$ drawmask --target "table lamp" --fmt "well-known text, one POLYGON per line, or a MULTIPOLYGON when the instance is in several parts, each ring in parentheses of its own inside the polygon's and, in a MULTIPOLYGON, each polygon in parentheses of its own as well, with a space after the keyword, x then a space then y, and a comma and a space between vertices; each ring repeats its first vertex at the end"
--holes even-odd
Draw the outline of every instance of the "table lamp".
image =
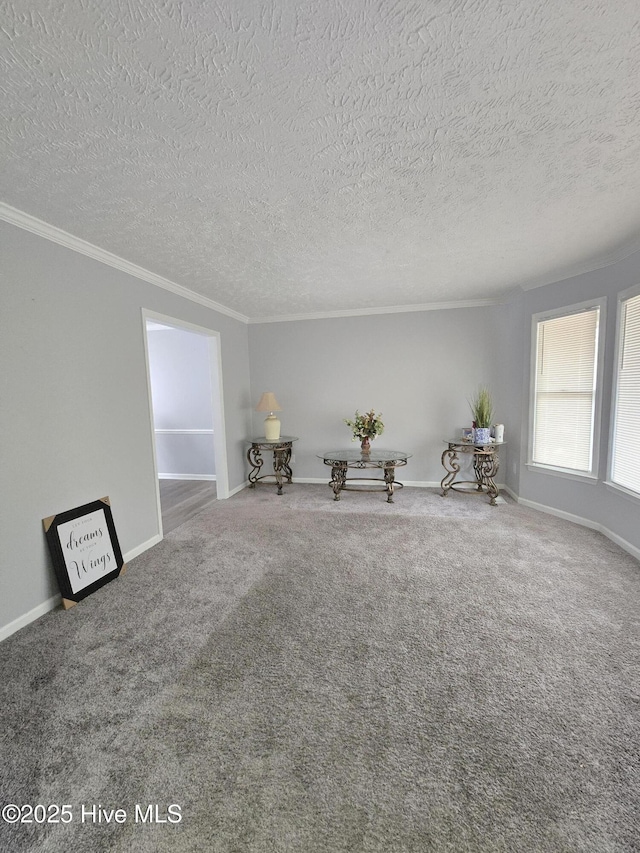
POLYGON ((278 440, 280 437, 280 432, 281 424, 279 419, 275 416, 274 412, 282 410, 273 392, 263 392, 259 402, 256 408, 257 412, 270 412, 264 422, 264 433, 267 440, 278 440))

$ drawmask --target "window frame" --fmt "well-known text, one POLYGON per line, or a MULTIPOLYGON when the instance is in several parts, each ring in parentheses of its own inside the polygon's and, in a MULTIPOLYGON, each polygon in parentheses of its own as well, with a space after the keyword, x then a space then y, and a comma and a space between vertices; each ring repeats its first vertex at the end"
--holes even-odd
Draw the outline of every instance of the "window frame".
POLYGON ((626 487, 613 481, 613 456, 617 415, 619 372, 622 344, 622 329, 623 303, 630 299, 640 295, 640 283, 618 293, 617 302, 614 360, 612 372, 609 437, 607 452, 607 473, 605 482, 606 486, 631 499, 640 502, 640 493, 626 487))
POLYGON ((603 396, 604 366, 606 324, 606 297, 601 297, 574 304, 533 314, 531 320, 529 391, 529 405, 527 459, 526 465, 529 470, 586 482, 596 482, 599 478, 601 431, 603 396), (582 471, 538 462, 533 460, 536 395, 536 378, 539 323, 586 312, 586 311, 599 309, 599 313, 595 360, 595 390, 593 412, 593 430, 591 454, 591 466, 589 471, 582 471))

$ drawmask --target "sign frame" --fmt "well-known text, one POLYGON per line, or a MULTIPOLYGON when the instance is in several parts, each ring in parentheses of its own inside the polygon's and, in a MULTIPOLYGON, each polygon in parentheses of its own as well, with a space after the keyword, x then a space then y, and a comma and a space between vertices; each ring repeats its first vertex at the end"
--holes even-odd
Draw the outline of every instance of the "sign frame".
POLYGON ((126 568, 114 525, 109 496, 75 508, 43 519, 43 525, 61 593, 64 608, 68 609, 125 572, 126 568))

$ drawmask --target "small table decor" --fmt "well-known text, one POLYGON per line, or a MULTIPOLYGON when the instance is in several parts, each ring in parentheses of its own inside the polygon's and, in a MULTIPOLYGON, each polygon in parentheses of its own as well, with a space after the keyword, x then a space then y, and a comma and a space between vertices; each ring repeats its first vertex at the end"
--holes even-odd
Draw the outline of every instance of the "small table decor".
POLYGON ((344 490, 384 490, 387 495, 387 502, 392 503, 395 489, 404 487, 402 483, 395 481, 395 468, 406 465, 411 454, 401 451, 371 450, 367 453, 353 449, 349 450, 333 450, 318 455, 325 465, 330 466, 332 470, 329 486, 333 489, 335 501, 340 500, 340 493, 344 490), (366 470, 373 469, 384 473, 382 478, 368 477, 359 477, 347 478, 347 470, 366 470), (384 482, 383 486, 371 486, 368 482, 384 482))
POLYGON ((493 419, 493 403, 491 394, 487 387, 483 386, 479 388, 470 404, 473 418, 474 434, 474 442, 488 444, 490 437, 490 429, 493 419))
POLYGON ((362 415, 357 409, 353 420, 349 419, 344 419, 344 423, 348 425, 352 430, 353 436, 352 441, 361 441, 361 452, 365 454, 369 453, 371 449, 371 441, 384 432, 384 425, 381 418, 381 413, 376 414, 374 408, 362 415))
POLYGON ((292 483, 292 470, 290 466, 292 451, 292 444, 299 439, 293 436, 282 436, 275 440, 264 437, 256 437, 249 440, 250 446, 247 453, 247 459, 252 468, 248 476, 249 487, 254 488, 257 483, 268 478, 274 479, 277 486, 277 494, 282 495, 282 488, 285 481, 290 484, 292 483), (261 453, 266 450, 273 453, 273 473, 260 474, 264 461, 261 453))

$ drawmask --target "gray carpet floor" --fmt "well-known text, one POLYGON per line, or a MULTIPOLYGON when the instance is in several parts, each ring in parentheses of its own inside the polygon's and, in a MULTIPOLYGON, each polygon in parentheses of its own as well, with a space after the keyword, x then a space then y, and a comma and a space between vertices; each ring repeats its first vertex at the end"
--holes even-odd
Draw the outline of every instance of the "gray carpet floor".
POLYGON ((0 824, 0 851, 153 851, 417 853, 421 851, 640 851, 640 564, 600 534, 512 503, 490 507, 484 497, 405 488, 390 506, 380 493, 346 493, 335 503, 327 486, 293 484, 279 498, 271 487, 247 490, 206 510, 129 565, 128 572, 68 612, 54 611, 0 644, 1 803, 71 805, 70 823, 0 824), (123 823, 106 822, 110 809, 126 811, 123 823))

